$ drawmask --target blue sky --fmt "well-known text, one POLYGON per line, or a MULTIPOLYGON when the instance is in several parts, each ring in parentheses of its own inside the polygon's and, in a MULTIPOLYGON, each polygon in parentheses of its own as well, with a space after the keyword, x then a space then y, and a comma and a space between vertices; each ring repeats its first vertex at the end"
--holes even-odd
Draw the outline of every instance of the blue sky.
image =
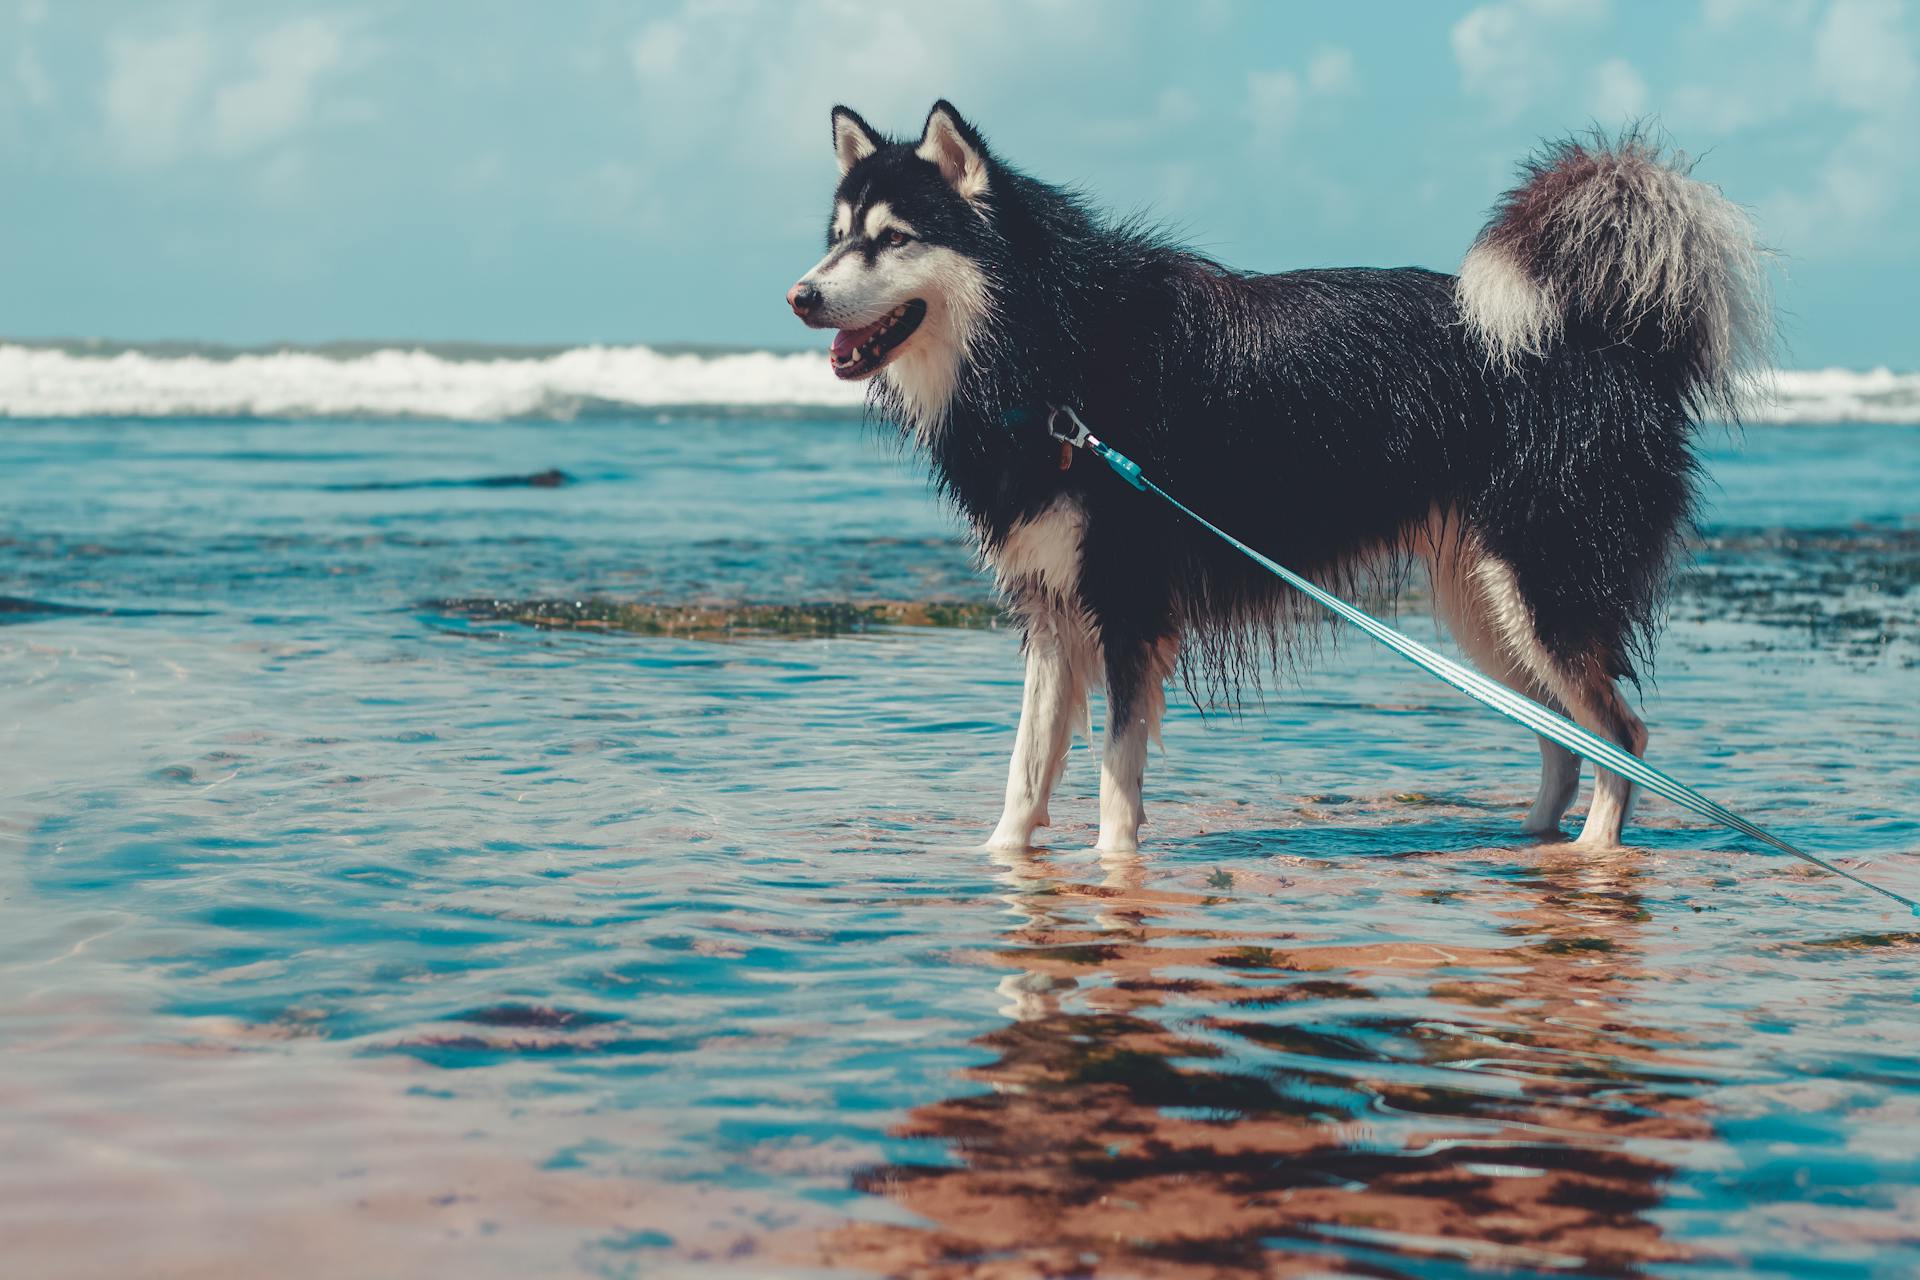
POLYGON ((1231 265, 1264 270, 1347 263, 1454 267, 1518 158, 1543 135, 1650 114, 1736 199, 1779 252, 1788 364, 1920 367, 1920 17, 1899 0, 1504 0, 1478 5, 959 0, 938 4, 794 0, 341 3, 203 0, 0 0, 0 334, 261 341, 385 337, 541 342, 672 341, 807 346, 780 302, 784 287, 815 259, 833 174, 826 113, 843 100, 885 129, 915 132, 932 98, 949 96, 1010 160, 1048 179, 1082 184, 1114 209, 1147 208, 1231 265))

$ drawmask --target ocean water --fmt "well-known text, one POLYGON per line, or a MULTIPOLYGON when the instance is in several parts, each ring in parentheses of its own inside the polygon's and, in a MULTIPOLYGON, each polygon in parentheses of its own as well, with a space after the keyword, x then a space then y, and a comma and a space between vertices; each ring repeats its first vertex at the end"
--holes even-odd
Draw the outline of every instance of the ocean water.
MULTIPOLYGON (((986 588, 908 459, 851 417, 603 411, 575 422, 29 418, 17 406, 0 435, 0 1232, 17 1275, 834 1275, 1911 1276, 1920 1263, 1920 920, 1648 799, 1630 852, 1596 858, 1519 837, 1536 755, 1519 731, 1354 638, 1233 715, 1176 702, 1149 775, 1147 846, 1134 858, 1091 854, 1095 764, 1077 743, 1042 851, 987 854, 1019 693, 1016 637, 997 626, 641 634, 605 623, 711 606, 987 600, 986 588)), ((1920 427, 1817 425, 1707 435, 1711 511, 1644 702, 1656 762, 1790 838, 1913 895, 1920 886, 1920 427)))

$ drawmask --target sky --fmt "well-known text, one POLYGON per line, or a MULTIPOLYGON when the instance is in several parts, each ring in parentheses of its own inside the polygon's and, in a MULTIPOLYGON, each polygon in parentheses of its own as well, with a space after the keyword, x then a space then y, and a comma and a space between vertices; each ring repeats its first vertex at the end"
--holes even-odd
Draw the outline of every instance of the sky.
POLYGON ((933 99, 949 97, 1007 161, 1048 180, 1078 185, 1115 212, 1148 211, 1203 251, 1242 269, 1411 264, 1453 270, 1520 158, 1543 139, 1649 116, 1755 219, 1776 260, 1786 365, 1920 368, 1920 15, 1900 0, 1503 0, 1482 4, 1147 3, 1142 0, 655 0, 419 0, 406 4, 275 0, 0 0, 0 335, 251 343, 380 338, 546 343, 687 342, 799 348, 817 344, 787 314, 781 294, 818 257, 834 179, 828 110, 845 101, 881 129, 915 136, 933 99))

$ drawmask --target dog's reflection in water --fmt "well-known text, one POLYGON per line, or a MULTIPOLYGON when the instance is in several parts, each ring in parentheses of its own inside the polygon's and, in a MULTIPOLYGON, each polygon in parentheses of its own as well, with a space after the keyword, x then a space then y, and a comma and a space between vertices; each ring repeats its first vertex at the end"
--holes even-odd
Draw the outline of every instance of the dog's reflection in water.
POLYGON ((1450 1258, 1503 1269, 1618 1273, 1689 1256, 1648 1215, 1673 1169, 1645 1154, 1646 1141, 1708 1137, 1703 1108, 1675 1092, 1688 1089, 1678 1036, 1630 1024, 1640 922, 1637 857, 1543 849, 1528 880, 1488 880, 1474 909, 1499 913, 1516 945, 1497 949, 1415 944, 1309 945, 1280 933, 1255 937, 1207 927, 1208 894, 1164 888, 1136 854, 1107 854, 1094 875, 1043 852, 997 853, 1010 918, 997 986, 1008 1023, 976 1041, 997 1056, 961 1095, 914 1109, 898 1133, 946 1141, 956 1164, 876 1166, 857 1176, 860 1188, 894 1199, 927 1224, 856 1223, 823 1241, 826 1261, 892 1273, 1030 1275, 1295 1274, 1339 1262, 1395 1275, 1414 1258, 1450 1258))

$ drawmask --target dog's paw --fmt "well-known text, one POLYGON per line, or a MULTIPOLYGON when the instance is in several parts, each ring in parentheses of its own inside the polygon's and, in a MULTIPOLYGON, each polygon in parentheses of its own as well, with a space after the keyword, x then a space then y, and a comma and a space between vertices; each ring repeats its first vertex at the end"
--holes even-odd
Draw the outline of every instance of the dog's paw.
POLYGON ((990 851, 1001 852, 1022 852, 1032 848, 1031 831, 1018 827, 1003 827, 997 828, 985 842, 984 847, 990 851))
POLYGON ((986 848, 996 851, 1023 851, 1033 848, 1033 836, 1036 831, 1051 825, 1049 816, 1044 810, 1037 815, 1030 816, 1023 814, 1003 814, 993 833, 984 844, 986 848))

